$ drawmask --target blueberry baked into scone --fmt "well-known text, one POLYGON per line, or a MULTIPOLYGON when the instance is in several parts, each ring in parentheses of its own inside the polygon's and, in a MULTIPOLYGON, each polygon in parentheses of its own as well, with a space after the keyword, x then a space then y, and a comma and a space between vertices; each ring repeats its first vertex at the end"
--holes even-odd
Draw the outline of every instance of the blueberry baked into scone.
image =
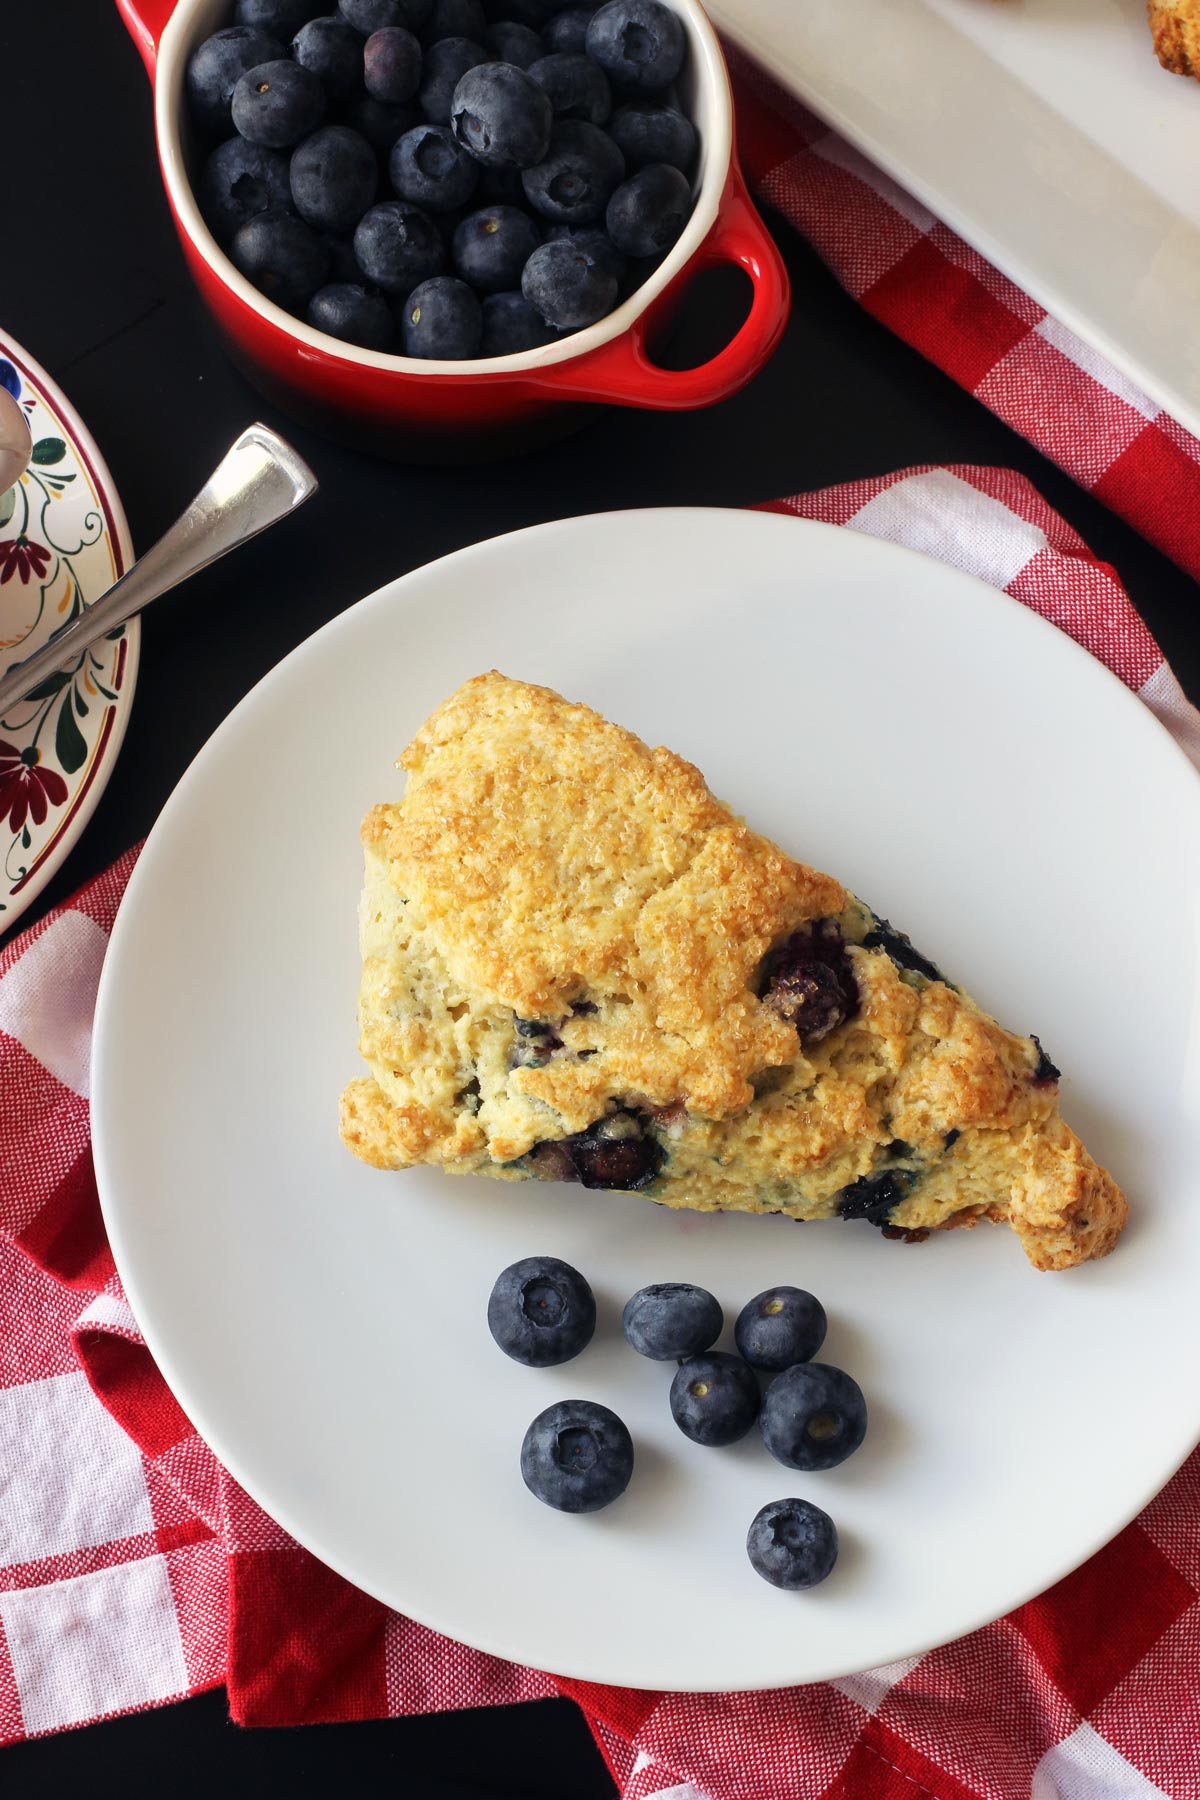
POLYGON ((1056 1069, 1035 1038, 1010 1034, 837 880, 793 860, 713 797, 696 767, 553 692, 490 672, 468 681, 431 715, 400 759, 409 776, 403 800, 374 807, 362 825, 367 869, 361 912, 360 1050, 370 1070, 342 1095, 341 1136, 357 1157, 384 1170, 433 1163, 452 1173, 574 1181, 588 1188, 635 1190, 673 1207, 866 1221, 906 1238, 987 1219, 1011 1224, 1036 1268, 1059 1270, 1111 1251, 1127 1215, 1123 1194, 1059 1116, 1056 1069))

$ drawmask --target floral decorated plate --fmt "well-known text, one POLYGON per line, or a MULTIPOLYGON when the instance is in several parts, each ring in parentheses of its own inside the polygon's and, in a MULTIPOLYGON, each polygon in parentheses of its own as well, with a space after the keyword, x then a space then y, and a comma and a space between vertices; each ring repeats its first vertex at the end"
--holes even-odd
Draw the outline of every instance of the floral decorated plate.
MULTIPOLYGON (((0 330, 0 384, 16 398, 28 417, 34 445, 30 465, 15 487, 0 495, 0 669, 29 656, 57 629, 95 601, 120 577, 133 558, 127 525, 110 475, 89 432, 58 388, 21 347, 0 330)), ((0 933, 6 931, 56 871, 84 828, 110 775, 125 732, 136 679, 140 625, 135 621, 81 653, 0 718, 0 933)))

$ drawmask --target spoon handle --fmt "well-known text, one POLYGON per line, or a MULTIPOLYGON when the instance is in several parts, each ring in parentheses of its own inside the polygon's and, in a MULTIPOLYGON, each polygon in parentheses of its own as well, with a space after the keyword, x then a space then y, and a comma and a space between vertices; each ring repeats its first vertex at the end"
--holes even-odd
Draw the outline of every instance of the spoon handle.
POLYGON ((254 536, 303 503, 317 489, 317 479, 299 454, 273 431, 258 422, 239 436, 193 501, 157 543, 130 567, 126 574, 79 617, 56 631, 37 652, 8 670, 0 680, 0 716, 70 658, 144 609, 149 603, 254 536))

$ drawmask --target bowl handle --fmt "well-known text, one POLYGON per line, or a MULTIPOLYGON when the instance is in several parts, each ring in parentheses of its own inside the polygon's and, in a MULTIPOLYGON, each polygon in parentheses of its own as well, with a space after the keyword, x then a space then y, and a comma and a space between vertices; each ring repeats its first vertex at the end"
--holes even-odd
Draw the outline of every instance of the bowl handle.
POLYGON ((780 252, 752 202, 738 167, 732 164, 714 227, 678 276, 623 335, 578 360, 548 367, 543 386, 558 395, 646 408, 684 410, 710 405, 731 395, 755 374, 777 345, 786 324, 790 302, 790 283, 780 252), (696 368, 679 371, 660 368, 647 353, 646 340, 657 322, 674 310, 693 277, 703 269, 731 263, 744 269, 754 286, 749 314, 730 342, 710 360, 696 368))
POLYGON ((158 47, 164 29, 178 4, 178 0, 116 0, 117 8, 137 46, 149 76, 154 80, 158 47))

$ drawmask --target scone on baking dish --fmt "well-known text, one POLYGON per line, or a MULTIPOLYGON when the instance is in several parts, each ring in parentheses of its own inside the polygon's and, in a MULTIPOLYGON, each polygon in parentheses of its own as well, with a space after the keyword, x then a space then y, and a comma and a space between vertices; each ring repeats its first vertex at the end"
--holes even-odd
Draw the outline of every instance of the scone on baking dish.
POLYGON ((1162 65, 1173 73, 1200 78, 1200 0, 1148 0, 1148 14, 1155 50, 1162 65))
POLYGON ((1061 1269, 1111 1251, 1127 1215, 1122 1193, 1059 1116, 1056 1070, 1035 1039, 1006 1032, 896 931, 832 878, 793 860, 714 798, 694 766, 554 692, 491 673, 469 680, 430 716, 400 760, 409 777, 403 800, 374 807, 363 824, 367 871, 361 913, 360 1048, 369 1070, 342 1095, 341 1136, 357 1157, 384 1170, 436 1163, 449 1172, 576 1181, 589 1188, 638 1190, 670 1206, 868 1221, 900 1236, 988 1219, 1010 1223, 1037 1268, 1061 1269))

